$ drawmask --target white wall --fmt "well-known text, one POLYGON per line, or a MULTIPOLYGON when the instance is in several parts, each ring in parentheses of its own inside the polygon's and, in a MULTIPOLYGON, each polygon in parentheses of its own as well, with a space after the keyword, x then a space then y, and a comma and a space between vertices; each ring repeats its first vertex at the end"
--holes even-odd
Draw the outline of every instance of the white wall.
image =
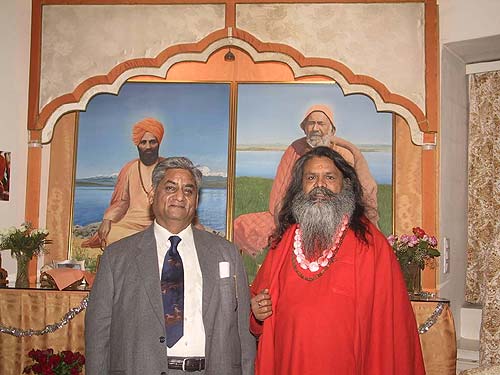
POLYGON ((2 58, 0 60, 0 106, 2 117, 0 121, 0 150, 12 152, 12 160, 11 191, 10 200, 6 202, 0 200, 0 228, 7 226, 20 224, 24 220, 27 153, 27 142, 28 138, 27 125, 27 113, 29 62, 31 15, 31 0, 3 0, 0 4, 0 41, 2 58))
MULTIPOLYGON (((450 257, 451 265, 449 274, 440 274, 440 296, 451 300, 451 305, 457 331, 457 339, 460 335, 460 310, 464 301, 467 237, 467 173, 468 117, 468 88, 466 70, 466 63, 500 58, 500 51, 498 47, 500 40, 500 0, 439 0, 441 68, 441 111, 440 154, 440 237, 450 237, 451 252, 450 257)), ((441 271, 443 270, 441 258, 441 271)))
POLYGON ((440 23, 439 23, 441 43, 444 44, 453 42, 479 38, 496 35, 500 34, 500 1, 496 0, 438 0, 440 23))
MULTIPOLYGON (((31 0, 1 0, 0 5, 0 44, 1 48, 0 69, 0 108, 1 117, 0 124, 0 150, 11 152, 12 160, 10 201, 0 201, 0 229, 20 224, 24 221, 25 207, 26 174, 27 156, 27 142, 28 138, 27 123, 28 82, 29 70, 30 35, 31 21, 31 0)), ((9 252, 2 251, 3 267, 11 273, 12 263, 9 252)), ((16 279, 9 275, 9 280, 16 279)))
MULTIPOLYGON (((439 291, 441 297, 450 299, 452 311, 457 329, 460 325, 460 309, 464 302, 467 237, 467 121, 468 106, 467 85, 464 62, 446 47, 442 49, 441 74, 441 95, 440 170, 440 236, 441 240, 440 249, 443 249, 443 238, 448 237, 450 245, 450 272, 440 275, 439 291)), ((443 270, 444 255, 440 257, 440 270, 443 270)))

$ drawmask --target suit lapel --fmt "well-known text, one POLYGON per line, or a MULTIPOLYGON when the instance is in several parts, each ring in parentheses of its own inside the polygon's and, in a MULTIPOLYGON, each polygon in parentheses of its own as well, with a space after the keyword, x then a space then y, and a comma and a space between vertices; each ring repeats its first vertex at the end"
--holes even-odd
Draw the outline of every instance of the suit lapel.
POLYGON ((135 259, 142 279, 144 288, 152 306, 153 311, 161 323, 164 324, 164 320, 162 300, 158 266, 158 261, 155 236, 154 235, 154 228, 152 224, 148 229, 145 230, 144 234, 139 242, 137 255, 135 259))
POLYGON ((193 227, 193 236, 203 280, 202 303, 202 309, 204 317, 208 309, 217 280, 216 278, 218 274, 217 265, 217 258, 210 247, 210 243, 203 239, 203 232, 193 227))

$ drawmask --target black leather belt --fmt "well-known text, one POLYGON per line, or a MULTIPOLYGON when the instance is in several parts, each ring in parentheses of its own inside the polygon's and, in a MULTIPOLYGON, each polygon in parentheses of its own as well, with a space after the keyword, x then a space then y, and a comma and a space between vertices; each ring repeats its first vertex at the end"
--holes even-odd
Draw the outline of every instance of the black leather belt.
POLYGON ((201 357, 168 357, 168 368, 170 369, 181 370, 187 372, 191 372, 200 371, 205 369, 205 358, 201 357))

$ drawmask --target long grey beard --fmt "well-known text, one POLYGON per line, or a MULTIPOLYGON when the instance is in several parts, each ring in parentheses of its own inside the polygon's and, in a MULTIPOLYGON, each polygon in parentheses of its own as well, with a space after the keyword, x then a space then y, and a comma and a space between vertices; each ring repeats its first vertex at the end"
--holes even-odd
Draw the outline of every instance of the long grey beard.
POLYGON ((319 134, 311 134, 306 137, 306 142, 313 148, 315 148, 321 146, 330 147, 332 143, 333 135, 332 133, 329 133, 321 137, 319 134))
POLYGON ((345 215, 351 217, 355 207, 355 199, 350 180, 344 179, 343 187, 340 193, 335 193, 324 187, 317 187, 307 194, 301 192, 294 197, 292 204, 292 212, 297 223, 299 223, 302 233, 302 246, 304 254, 309 260, 318 257, 322 251, 330 248, 333 244, 335 235, 340 226, 345 215), (317 193, 324 195, 319 199, 315 197, 317 193))

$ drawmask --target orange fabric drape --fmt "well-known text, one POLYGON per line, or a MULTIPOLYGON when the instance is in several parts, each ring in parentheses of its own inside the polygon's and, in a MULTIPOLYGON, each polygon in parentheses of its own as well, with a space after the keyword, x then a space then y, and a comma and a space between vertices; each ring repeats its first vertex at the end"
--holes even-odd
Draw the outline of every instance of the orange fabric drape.
MULTIPOLYGON (((88 292, 78 291, 17 290, 13 289, 0 290, 0 325, 7 327, 13 327, 25 330, 29 329, 40 330, 47 325, 59 322, 70 309, 79 306, 82 300, 88 292)), ((0 375, 17 375, 21 374, 25 366, 32 363, 26 354, 32 349, 44 349, 53 348, 55 352, 66 350, 78 351, 84 353, 84 310, 66 325, 52 333, 48 333, 40 336, 17 337, 0 332, 0 375)))
MULTIPOLYGON (((436 321, 428 331, 420 335, 420 339, 425 366, 426 371, 426 375, 456 375, 456 356, 457 352, 456 339, 456 335, 453 317, 449 305, 446 305, 436 321)), ((416 301, 412 301, 412 306, 418 326, 422 325, 431 317, 439 303, 431 301, 427 302, 416 301)))

